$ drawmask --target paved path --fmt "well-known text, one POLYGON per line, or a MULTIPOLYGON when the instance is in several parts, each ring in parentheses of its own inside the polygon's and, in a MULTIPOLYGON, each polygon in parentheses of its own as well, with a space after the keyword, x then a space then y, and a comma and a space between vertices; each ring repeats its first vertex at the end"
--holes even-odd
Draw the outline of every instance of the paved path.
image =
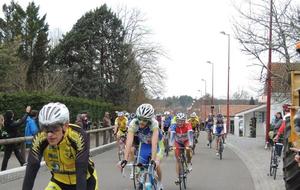
POLYGON ((280 164, 277 170, 277 176, 276 180, 269 176, 268 177, 269 168, 271 153, 270 149, 264 149, 265 142, 264 137, 251 138, 247 137, 239 137, 232 135, 228 136, 228 141, 227 146, 231 149, 243 160, 247 167, 250 172, 254 182, 256 190, 285 190, 283 178, 282 163, 282 157, 280 160, 280 164))
MULTIPOLYGON (((200 143, 197 147, 197 152, 193 159, 193 170, 188 179, 188 190, 220 190, 218 189, 226 190, 255 190, 253 181, 251 175, 243 161, 232 151, 226 147, 223 160, 219 160, 212 149, 208 149, 205 144, 204 135, 202 133, 200 143)), ((100 190, 126 190, 133 189, 131 181, 127 177, 123 178, 116 167, 117 158, 115 149, 112 150, 97 156, 93 157, 97 169, 100 182, 100 190)), ((163 172, 163 183, 166 190, 173 190, 180 188, 173 183, 176 176, 175 171, 175 163, 173 155, 171 155, 167 158, 165 158, 162 164, 163 172)), ((43 189, 46 185, 51 175, 45 170, 41 170, 38 175, 34 189, 39 190, 43 189)), ((9 188, 17 190, 21 189, 22 179, 0 185, 0 189, 7 189, 9 188)))

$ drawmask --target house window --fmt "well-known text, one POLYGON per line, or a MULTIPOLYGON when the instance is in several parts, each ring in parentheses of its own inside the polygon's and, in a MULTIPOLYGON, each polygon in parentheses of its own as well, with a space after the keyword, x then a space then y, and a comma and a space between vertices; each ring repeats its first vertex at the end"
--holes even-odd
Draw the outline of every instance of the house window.
POLYGON ((265 122, 265 112, 257 112, 257 120, 260 124, 261 123, 265 122))

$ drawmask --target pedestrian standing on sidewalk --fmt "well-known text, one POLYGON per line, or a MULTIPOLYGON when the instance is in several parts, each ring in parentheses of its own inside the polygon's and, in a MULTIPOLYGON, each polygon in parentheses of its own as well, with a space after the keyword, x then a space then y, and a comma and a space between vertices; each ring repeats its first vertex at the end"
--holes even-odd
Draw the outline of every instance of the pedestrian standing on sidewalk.
MULTIPOLYGON (((38 132, 38 128, 37 121, 38 111, 36 110, 32 110, 26 120, 25 135, 25 137, 32 136, 33 136, 38 132)), ((30 148, 32 145, 32 144, 31 140, 27 140, 26 143, 26 148, 30 148)))
MULTIPOLYGON (((4 129, 7 133, 8 134, 7 137, 9 138, 13 138, 18 137, 18 128, 23 124, 24 124, 31 110, 31 106, 27 106, 25 112, 26 110, 26 112, 22 118, 23 119, 21 119, 17 121, 14 120, 14 114, 12 110, 7 110, 4 116, 4 129)), ((4 146, 4 157, 2 163, 1 171, 3 171, 7 169, 7 167, 8 161, 13 151, 14 151, 15 155, 17 158, 21 166, 25 164, 25 161, 20 152, 18 144, 8 144, 4 146)))
POLYGON ((103 126, 104 128, 112 126, 111 125, 111 120, 109 112, 105 112, 105 114, 103 118, 103 126))

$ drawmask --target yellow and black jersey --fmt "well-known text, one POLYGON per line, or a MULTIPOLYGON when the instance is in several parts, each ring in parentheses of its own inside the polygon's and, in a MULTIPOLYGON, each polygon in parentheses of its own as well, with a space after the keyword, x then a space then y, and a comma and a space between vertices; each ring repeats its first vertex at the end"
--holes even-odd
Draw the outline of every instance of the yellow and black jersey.
POLYGON ((199 118, 197 117, 193 117, 195 118, 189 118, 188 121, 192 126, 193 130, 194 129, 198 126, 200 125, 199 118))
POLYGON ((86 179, 87 179, 93 174, 94 168, 94 163, 90 160, 89 155, 89 140, 85 131, 77 125, 70 124, 66 131, 62 140, 58 145, 54 146, 49 145, 47 139, 47 133, 43 132, 40 132, 34 137, 31 150, 28 157, 28 164, 27 168, 23 186, 28 187, 28 189, 32 189, 35 178, 39 168, 42 157, 44 157, 45 162, 48 168, 51 172, 53 178, 58 181, 62 183, 71 185, 81 183, 86 183, 86 179))

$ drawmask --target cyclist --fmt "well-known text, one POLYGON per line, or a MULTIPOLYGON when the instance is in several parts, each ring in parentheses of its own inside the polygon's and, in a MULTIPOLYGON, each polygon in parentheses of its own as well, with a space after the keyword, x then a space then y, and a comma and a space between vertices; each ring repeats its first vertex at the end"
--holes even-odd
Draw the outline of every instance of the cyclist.
POLYGON ((207 137, 208 141, 207 146, 209 146, 212 140, 213 131, 213 127, 214 121, 213 116, 210 112, 209 114, 206 122, 206 126, 205 126, 207 133, 207 137))
POLYGON ((168 131, 170 126, 171 126, 171 122, 173 117, 172 116, 170 113, 170 112, 167 111, 164 113, 165 117, 163 125, 164 130, 162 131, 167 132, 168 131))
POLYGON ((94 168, 94 163, 90 160, 89 151, 89 141, 86 132, 80 127, 69 123, 69 109, 63 104, 58 102, 56 103, 49 103, 44 106, 39 113, 39 123, 42 130, 38 133, 37 133, 33 140, 32 147, 29 153, 25 176, 23 183, 23 190, 32 190, 37 173, 40 167, 40 163, 43 156, 46 164, 52 175, 51 179, 45 190, 98 190, 98 181, 96 171, 94 168))
MULTIPOLYGON (((189 148, 186 151, 188 167, 188 170, 192 171, 192 161, 191 163, 192 157, 191 148, 193 145, 193 132, 191 124, 188 122, 186 122, 186 115, 183 113, 177 113, 176 116, 176 123, 172 125, 170 131, 171 131, 170 140, 170 145, 172 148, 175 144, 175 155, 177 160, 176 165, 176 171, 179 176, 179 171, 180 163, 179 159, 180 153, 180 148, 184 148, 182 147, 189 148)), ((174 182, 177 183, 179 182, 178 179, 174 182)))
POLYGON ((149 158, 151 158, 150 164, 153 164, 156 169, 158 177, 158 186, 159 190, 162 190, 163 188, 161 181, 162 181, 162 172, 160 167, 160 163, 163 156, 164 149, 162 139, 162 135, 160 129, 159 129, 157 120, 154 117, 154 109, 151 104, 142 104, 137 108, 136 113, 137 118, 134 119, 130 124, 128 131, 125 153, 125 159, 120 162, 120 166, 124 168, 128 161, 130 152, 130 148, 132 145, 134 140, 134 136, 136 133, 140 141, 137 162, 143 164, 149 164, 149 158))
MULTIPOLYGON (((194 111, 191 115, 190 113, 190 119, 189 117, 188 121, 191 125, 194 132, 194 136, 196 133, 196 131, 198 135, 200 131, 199 129, 200 125, 199 119, 195 112, 194 111)), ((198 136, 196 136, 194 144, 195 143, 197 143, 197 140, 198 136)))
POLYGON ((120 144, 119 144, 121 137, 125 136, 126 137, 127 130, 127 126, 128 120, 126 116, 125 118, 124 112, 118 112, 117 117, 115 120, 114 131, 114 135, 116 136, 118 151, 118 152, 122 151, 120 149, 120 144))
POLYGON ((219 114, 216 115, 216 126, 215 135, 217 136, 216 145, 216 155, 219 156, 218 149, 219 151, 219 141, 223 139, 222 138, 224 134, 224 128, 223 115, 219 113, 219 114))

